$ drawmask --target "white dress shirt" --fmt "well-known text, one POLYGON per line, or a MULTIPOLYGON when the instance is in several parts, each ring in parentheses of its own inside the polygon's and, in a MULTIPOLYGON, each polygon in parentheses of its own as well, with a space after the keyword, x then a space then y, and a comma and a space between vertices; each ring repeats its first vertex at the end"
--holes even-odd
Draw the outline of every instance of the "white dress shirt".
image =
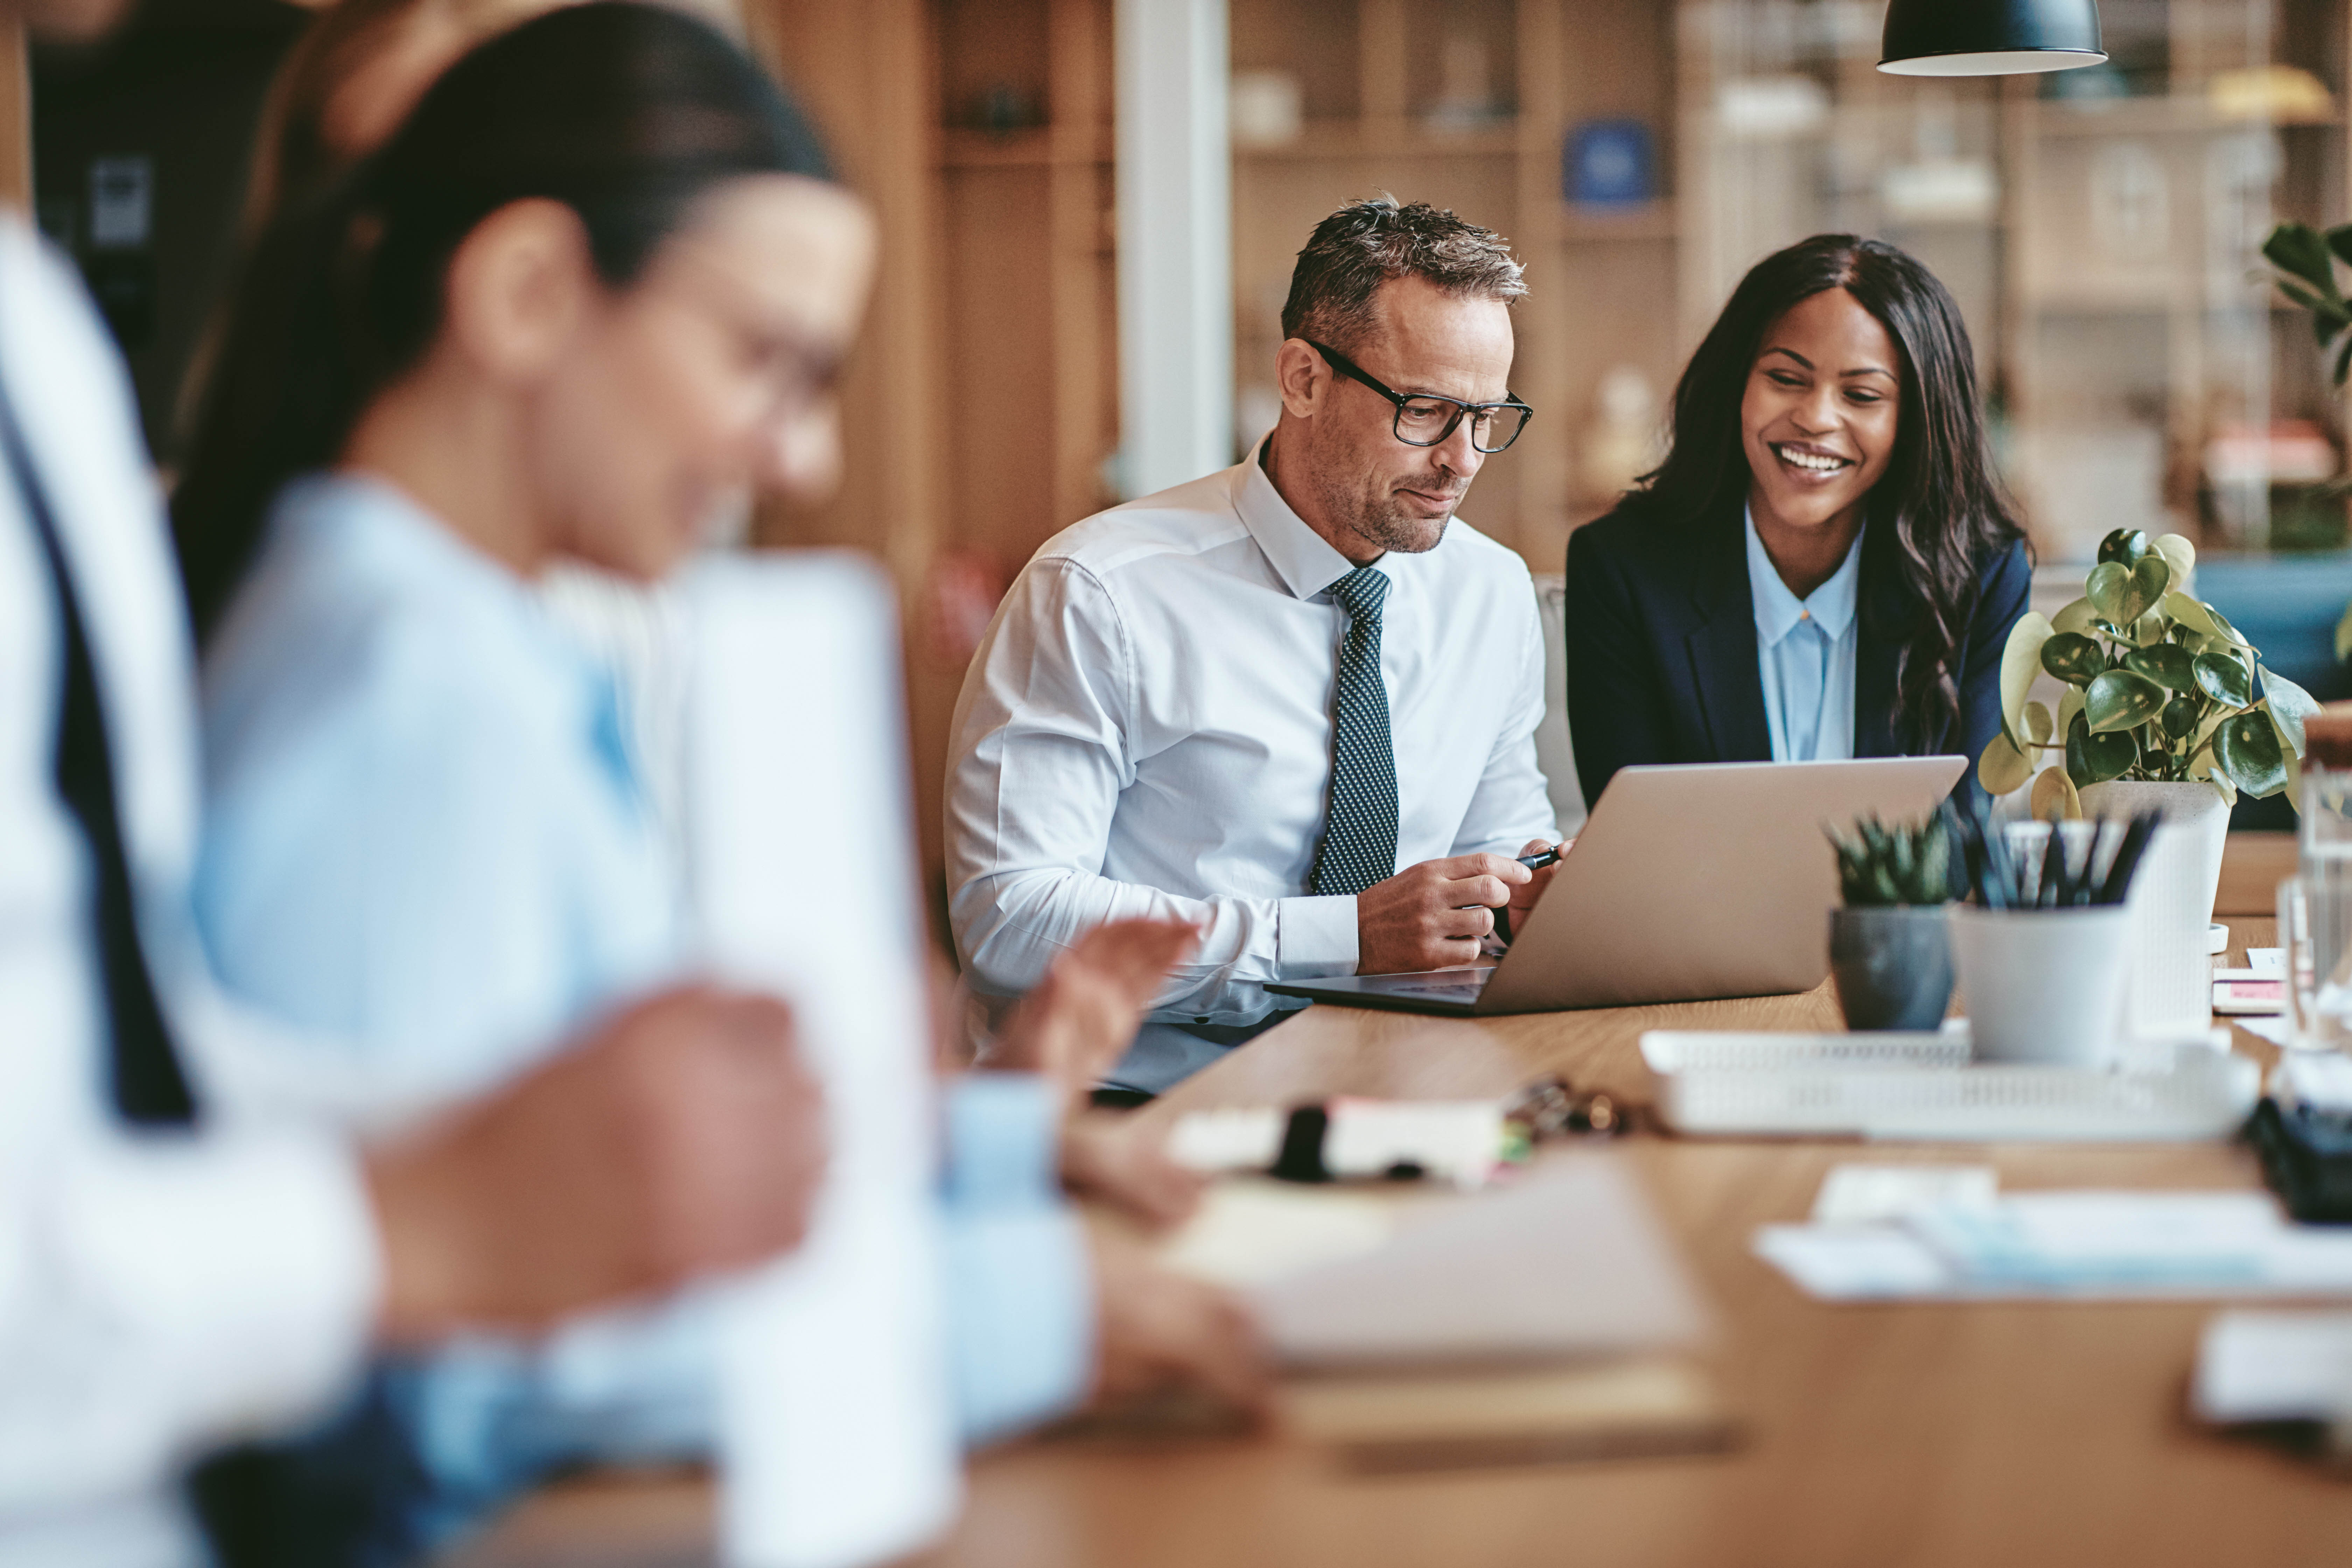
POLYGON ((359 1363, 374 1313, 380 1266, 369 1204, 348 1148, 301 1120, 265 1113, 236 1083, 262 1031, 211 990, 191 926, 187 890, 198 821, 189 637, 124 374, 77 280, 16 216, 0 216, 0 374, 39 472, 85 615, 113 752, 122 826, 150 966, 205 1119, 199 1133, 126 1134, 110 1110, 88 851, 54 784, 64 641, 50 579, 16 485, 0 482, 0 1562, 134 1567, 202 1560, 177 1498, 176 1469, 201 1446, 296 1422, 331 1401, 359 1363))
MULTIPOLYGON (((1333 685, 1347 615, 1326 592, 1352 564, 1295 514, 1255 460, 1084 520, 1048 541, 1013 583, 970 668, 954 719, 946 804, 946 852, 953 931, 977 991, 1011 996, 1036 984, 1055 954, 1100 922, 1141 915, 1190 920, 1203 928, 1200 948, 1159 995, 1152 1019, 1170 1024, 1243 1026, 1270 1012, 1265 982, 1353 973, 1359 962, 1356 898, 1306 895, 1331 786, 1333 685)), ((1375 565, 1392 584, 1383 606, 1382 653, 1399 795, 1397 867, 1478 850, 1517 854, 1528 840, 1554 837, 1554 816, 1532 739, 1544 710, 1544 655, 1533 583, 1520 557, 1456 519, 1432 552, 1386 554, 1375 565)))
POLYGON ((1853 757, 1855 676, 1858 652, 1857 617, 1861 540, 1858 535, 1836 572, 1802 601, 1787 586, 1762 544, 1750 510, 1745 521, 1747 560, 1759 639, 1759 673, 1773 758, 1775 762, 1844 760, 1853 757))

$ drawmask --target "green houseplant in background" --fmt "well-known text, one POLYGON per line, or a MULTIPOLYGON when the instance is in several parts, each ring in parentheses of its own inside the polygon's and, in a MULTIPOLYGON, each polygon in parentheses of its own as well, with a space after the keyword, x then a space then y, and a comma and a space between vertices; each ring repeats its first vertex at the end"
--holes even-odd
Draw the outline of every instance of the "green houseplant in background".
POLYGON ((2122 529, 2104 541, 2082 596, 2051 617, 2030 612, 2017 624, 2005 647, 2000 679, 2004 725, 1978 759, 1978 779, 1996 797, 2031 784, 2033 817, 2126 816, 2156 809, 2168 825, 2196 830, 2161 858, 2193 857, 2161 879, 2184 902, 2202 894, 2200 926, 2210 921, 2230 808, 2242 795, 2258 799, 2284 792, 2299 807, 2305 718, 2318 706, 2300 687, 2262 667, 2259 653, 2222 614, 2187 592, 2196 557, 2191 542, 2180 536, 2122 529), (2056 713, 2028 692, 2044 672, 2064 684, 2056 713), (2056 764, 2036 772, 2042 758, 2054 752, 2056 764))
POLYGON ((1979 781, 1995 796, 2034 784, 2033 816, 2082 816, 2081 790, 2109 781, 2207 784, 2226 805, 2247 796, 2298 795, 2304 719, 2317 704, 2303 689, 2261 667, 2259 653, 2218 610, 2183 591, 2196 560, 2191 542, 2174 533, 2151 541, 2139 530, 2122 530, 2104 540, 2082 596, 2051 617, 2030 612, 2012 628, 2000 671, 2005 730, 1991 740, 1979 760, 1979 781), (2066 689, 2055 714, 2028 693, 2041 672, 2055 677, 2066 689), (2039 759, 2050 751, 2063 753, 2062 764, 2034 777, 2039 759))
POLYGON ((1941 811, 1918 824, 1887 826, 1873 816, 1857 824, 1852 836, 1829 833, 1838 861, 1843 907, 1832 911, 1831 963, 1842 1008, 1850 1029, 1932 1030, 1940 1026, 1953 989, 1953 971, 1947 931, 1947 905, 1960 890, 1955 870, 1954 836, 1948 815, 1941 811))
MULTIPOLYGON (((2323 230, 2305 224, 2290 222, 2277 225, 2264 242, 2262 253, 2276 270, 2271 279, 2281 292, 2309 313, 2316 342, 2326 357, 2332 384, 2341 390, 2352 371, 2352 306, 2336 281, 2336 266, 2339 259, 2352 266, 2352 223, 2323 230)), ((2335 630, 2335 652, 2339 661, 2352 656, 2352 606, 2348 606, 2335 630)), ((2343 479, 2318 488, 2321 494, 2336 500, 2352 491, 2343 479)))

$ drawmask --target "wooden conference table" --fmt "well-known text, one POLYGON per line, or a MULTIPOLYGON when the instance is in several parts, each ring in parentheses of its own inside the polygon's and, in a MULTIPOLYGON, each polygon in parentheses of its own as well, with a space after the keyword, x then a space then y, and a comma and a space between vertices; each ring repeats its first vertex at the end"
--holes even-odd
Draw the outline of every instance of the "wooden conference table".
MULTIPOLYGON (((1863 1146, 1826 1142, 1711 1142, 1640 1136, 1621 1142, 1717 1308, 1724 1326, 1717 1366, 1748 1436, 1731 1455, 1360 1478, 1276 1436, 1126 1448, 1043 1440, 980 1457, 961 1523, 925 1568, 1493 1568, 1519 1564, 1972 1568, 1983 1565, 2341 1564, 2352 1562, 2352 1484, 2252 1441, 2200 1431, 2184 1415, 2184 1386, 2209 1305, 1821 1305, 1748 1252, 1757 1225, 1804 1217, 1826 1170, 1843 1159, 1993 1163, 2005 1187, 2245 1188, 2260 1179, 2240 1147, 1863 1146)), ((1497 1095, 1548 1072, 1642 1100, 1650 1088, 1635 1046, 1643 1030, 1660 1026, 1808 1029, 1837 1026, 1828 990, 1801 996, 1472 1021, 1315 1007, 1137 1113, 1156 1122, 1209 1105, 1283 1104, 1340 1093, 1412 1099, 1497 1095)), ((709 1489, 694 1478, 577 1482, 535 1500, 460 1560, 468 1568, 645 1568, 709 1562, 709 1489)), ((2228 914, 2233 964, 2273 936, 2269 920, 2228 914)), ((2236 1047, 2268 1061, 2272 1047, 2240 1030, 2236 1047)))

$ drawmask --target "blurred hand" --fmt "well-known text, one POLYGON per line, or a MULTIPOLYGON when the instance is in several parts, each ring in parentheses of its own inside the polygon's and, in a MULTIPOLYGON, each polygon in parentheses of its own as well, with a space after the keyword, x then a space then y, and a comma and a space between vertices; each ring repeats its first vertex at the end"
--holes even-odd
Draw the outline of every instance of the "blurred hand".
POLYGON ((1199 931, 1186 922, 1139 919, 1108 922, 1091 931, 1055 960, 1042 982, 1017 1004, 1006 1019, 986 1060, 990 1067, 1041 1072, 1073 1103, 1079 1103, 1128 1049, 1161 982, 1197 945, 1199 931))
POLYGON ((1065 1185, 1074 1194, 1100 1201, 1149 1230, 1164 1230, 1188 1219, 1200 1204, 1204 1178, 1167 1155, 1164 1136, 1141 1128, 1132 1118, 1116 1113, 1088 1111, 1074 1116, 1065 1124, 1060 1170, 1065 1185))
MULTIPOLYGON (((1510 930, 1514 933, 1523 930, 1524 917, 1537 905, 1559 867, 1559 862, 1529 871, 1529 881, 1513 887, 1508 903, 1510 930)), ((1538 839, 1529 841, 1519 852, 1521 856, 1532 856, 1554 847, 1549 842, 1538 839)), ((1574 839, 1560 840, 1558 847, 1563 858, 1572 847, 1574 839)))
POLYGON ((1097 1400, 1125 1400, 1175 1388, 1192 1388, 1213 1394, 1255 1418, 1268 1410, 1271 1371, 1255 1324, 1238 1298, 1219 1288, 1167 1271, 1152 1263, 1139 1244, 1107 1226, 1091 1226, 1097 1305, 1098 1364, 1095 1392, 1097 1400))
POLYGON ((1420 863, 1358 893, 1359 973, 1409 973, 1472 963, 1479 956, 1479 943, 1494 928, 1493 909, 1512 903, 1515 890, 1529 884, 1536 874, 1508 857, 1482 853, 1420 863))
POLYGON ((690 986, 635 1005, 504 1089, 367 1155, 365 1171, 383 1235, 387 1281, 381 1331, 394 1341, 436 1336, 465 1325, 535 1329, 581 1309, 666 1289, 701 1274, 749 1265, 796 1246, 803 1237, 826 1157, 820 1089, 798 1056, 791 1014, 776 1000, 690 986))

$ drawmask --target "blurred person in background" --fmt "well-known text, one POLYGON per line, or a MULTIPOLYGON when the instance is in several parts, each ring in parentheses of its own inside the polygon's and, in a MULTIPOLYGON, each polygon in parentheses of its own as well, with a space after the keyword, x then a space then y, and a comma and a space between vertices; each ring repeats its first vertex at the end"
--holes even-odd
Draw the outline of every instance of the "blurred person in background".
MULTIPOLYGON (((1987 444, 1973 350, 1958 304, 1930 271, 1893 245, 1845 236, 1818 236, 1759 261, 1734 292, 1676 386, 1668 456, 1612 513, 1571 534, 1566 566, 1567 671, 1574 754, 1588 803, 1622 765, 1957 753, 1976 759, 2003 722, 1998 676, 2010 629, 2028 608, 2031 563, 1987 444)), ((1971 765, 1958 790, 1982 794, 1971 765)))
POLYGON ((1106 1098, 1155 1094, 1278 1021, 1267 981, 1434 969, 1475 961, 1500 908, 1529 909, 1549 879, 1514 859, 1558 837, 1532 735, 1545 710, 1538 605, 1524 562, 1454 515, 1488 457, 1514 440, 1527 410, 1507 391, 1522 271, 1501 237, 1447 212, 1384 196, 1347 205, 1317 226, 1295 267, 1276 367, 1283 405, 1279 424, 1240 466, 1086 519, 1046 542, 1015 580, 966 678, 950 740, 945 826, 952 925, 977 991, 1004 997, 1032 986, 1056 952, 1100 922, 1139 916, 1181 919, 1203 930, 1200 951, 1152 998, 1151 1022, 1111 1075, 1106 1098))
MULTIPOLYGON (((273 1063, 304 1047, 225 999, 208 975, 188 911, 198 807, 190 647, 125 373, 69 264, 43 247, 22 211, 0 208, 0 1561, 115 1568, 196 1564, 205 1555, 178 1475, 208 1447, 306 1422, 347 1394, 371 1346, 419 1346, 470 1324, 527 1329, 764 1258, 797 1242, 823 1165, 820 1106, 778 1003, 695 989, 654 997, 589 1026, 546 1067, 364 1148, 305 1097, 275 1094, 273 1063)), ((0 0, 0 16, 47 39, 87 40, 117 19, 110 0, 0 0)))
MULTIPOLYGON (((710 27, 655 6, 597 3, 537 17, 478 47, 432 84, 387 144, 320 196, 280 207, 242 278, 173 510, 194 605, 208 628, 205 741, 214 796, 196 887, 204 937, 234 989, 295 1019, 333 1020, 385 1104, 434 1100, 527 1067, 535 1021, 576 1018, 682 962, 677 886, 619 715, 612 676, 551 622, 529 584, 559 559, 656 582, 697 544, 714 505, 753 487, 805 495, 839 471, 833 377, 863 311, 877 237, 865 205, 832 181, 812 132, 746 55, 710 27)), ((1260 1377, 1247 1325, 1223 1294, 1159 1273, 1111 1234, 1089 1238, 1051 1190, 1061 1107, 1132 1032, 1138 1007, 1192 936, 1180 922, 1129 922, 1073 952, 1013 1030, 1061 1086, 1008 1075, 961 1081, 948 1100, 951 1354, 968 1433, 982 1439, 1113 1392, 1187 1377, 1252 1404, 1260 1377)), ((701 1454, 714 1422, 707 1308, 689 1300, 656 1313, 581 1325, 543 1349, 486 1340, 386 1373, 415 1445, 417 1491, 382 1500, 381 1532, 403 1551, 434 1543, 560 1464, 701 1454)), ((331 1428, 277 1464, 299 1479, 341 1439, 331 1428)))

